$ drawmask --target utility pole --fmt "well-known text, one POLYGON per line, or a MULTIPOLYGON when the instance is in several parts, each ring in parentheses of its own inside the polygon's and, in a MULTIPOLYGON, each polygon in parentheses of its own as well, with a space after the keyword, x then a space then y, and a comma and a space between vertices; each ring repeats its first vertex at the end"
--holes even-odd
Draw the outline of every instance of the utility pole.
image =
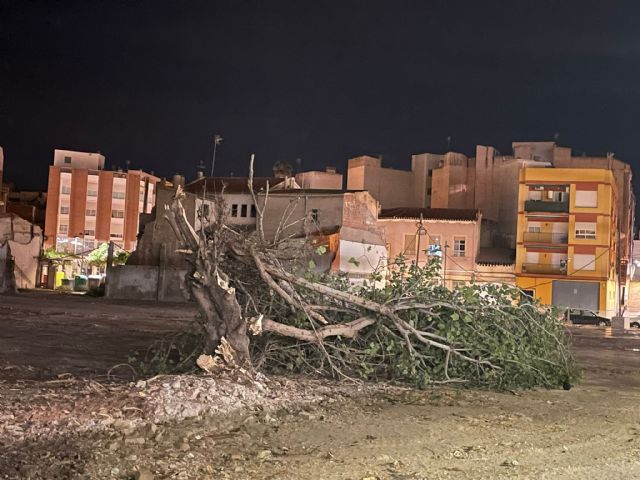
POLYGON ((214 169, 215 165, 216 153, 217 145, 221 144, 223 140, 223 139, 220 134, 215 134, 213 139, 214 141, 213 157, 212 158, 211 172, 210 176, 213 177, 214 169))
POLYGON ((416 266, 419 266, 420 250, 421 236, 428 232, 426 230, 423 224, 423 216, 421 212, 419 221, 416 224, 417 229, 416 234, 417 238, 416 255, 416 266))
POLYGON ((447 241, 445 241, 444 248, 443 267, 443 276, 442 274, 443 281, 443 285, 446 289, 446 271, 447 259, 448 253, 447 255, 447 250, 449 246, 447 241))

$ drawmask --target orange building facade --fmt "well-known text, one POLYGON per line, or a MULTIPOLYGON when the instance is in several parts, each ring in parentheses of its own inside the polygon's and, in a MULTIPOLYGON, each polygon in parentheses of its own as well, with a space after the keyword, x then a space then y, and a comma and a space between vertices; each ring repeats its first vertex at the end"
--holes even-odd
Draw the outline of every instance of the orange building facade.
POLYGON ((111 241, 125 250, 134 250, 136 246, 140 213, 150 213, 155 202, 156 184, 160 179, 141 170, 117 171, 104 170, 105 157, 96 153, 88 153, 63 150, 54 150, 54 161, 49 170, 48 193, 45 226, 45 247, 53 247, 57 250, 72 253, 91 250, 100 244, 111 241))

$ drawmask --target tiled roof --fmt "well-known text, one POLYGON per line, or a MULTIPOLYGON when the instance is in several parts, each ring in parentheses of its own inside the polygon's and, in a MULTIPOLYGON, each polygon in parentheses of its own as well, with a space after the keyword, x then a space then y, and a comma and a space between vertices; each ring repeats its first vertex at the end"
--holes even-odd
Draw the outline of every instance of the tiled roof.
POLYGON ((423 219, 435 220, 464 221, 473 221, 478 219, 479 211, 471 209, 456 209, 434 208, 424 208, 403 207, 399 208, 382 209, 379 219, 391 219, 395 218, 400 219, 404 218, 411 219, 419 219, 421 215, 423 219))
MULTIPOLYGON (((207 193, 218 193, 224 190, 225 193, 236 194, 249 193, 248 182, 248 177, 206 177, 196 180, 186 185, 183 190, 192 193, 201 194, 206 181, 206 189, 207 193)), ((268 182, 271 187, 283 181, 281 178, 269 177, 254 177, 253 182, 255 192, 263 190, 268 182)))

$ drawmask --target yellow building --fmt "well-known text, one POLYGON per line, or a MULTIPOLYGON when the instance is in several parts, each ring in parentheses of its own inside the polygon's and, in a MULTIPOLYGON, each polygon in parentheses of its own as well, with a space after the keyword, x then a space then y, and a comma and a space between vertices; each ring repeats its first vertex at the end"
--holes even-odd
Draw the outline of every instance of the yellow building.
POLYGON ((518 204, 516 269, 516 285, 545 303, 559 306, 589 309, 609 317, 616 315, 618 303, 617 276, 616 272, 618 239, 616 207, 617 194, 615 180, 611 171, 602 169, 554 168, 523 168, 520 173, 518 204))

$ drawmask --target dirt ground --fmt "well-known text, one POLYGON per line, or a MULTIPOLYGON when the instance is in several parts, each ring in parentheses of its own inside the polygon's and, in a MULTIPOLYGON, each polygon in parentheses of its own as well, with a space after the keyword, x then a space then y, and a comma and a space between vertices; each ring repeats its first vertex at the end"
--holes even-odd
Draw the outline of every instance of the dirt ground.
POLYGON ((105 373, 115 364, 126 362, 130 351, 144 348, 152 341, 187 324, 193 311, 183 305, 144 304, 31 292, 17 297, 0 297, 0 478, 278 479, 586 479, 640 479, 640 340, 637 336, 612 337, 610 329, 572 327, 574 352, 585 369, 585 380, 570 390, 499 393, 464 389, 436 388, 420 391, 377 385, 353 385, 298 378, 270 378, 259 384, 227 382, 206 377, 164 377, 135 382, 108 383, 105 373))

